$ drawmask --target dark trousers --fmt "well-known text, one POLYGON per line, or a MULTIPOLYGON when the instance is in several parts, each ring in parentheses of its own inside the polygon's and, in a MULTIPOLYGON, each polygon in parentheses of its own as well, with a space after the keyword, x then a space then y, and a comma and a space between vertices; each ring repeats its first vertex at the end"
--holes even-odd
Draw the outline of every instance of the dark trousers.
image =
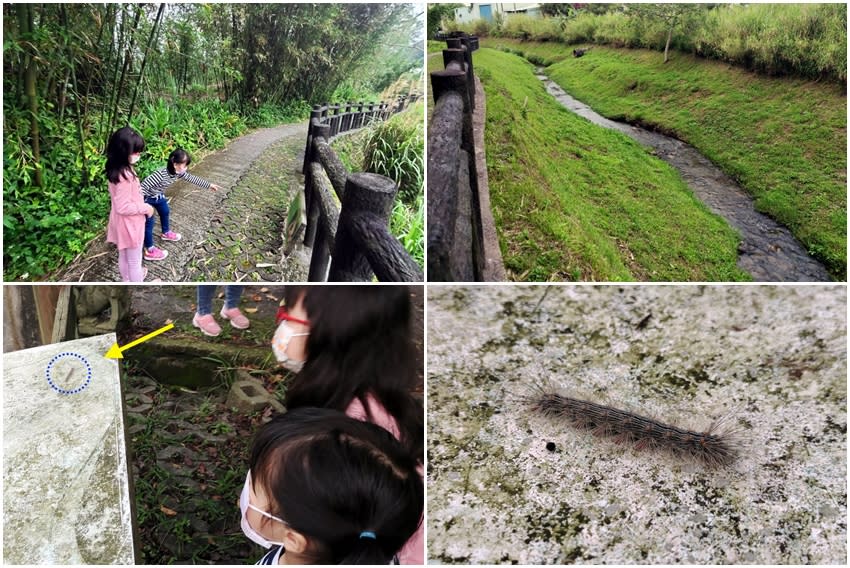
MULTIPOLYGON (((159 216, 161 221, 162 233, 167 233, 170 229, 170 209, 166 198, 162 194, 157 197, 145 197, 145 203, 153 206, 159 216)), ((154 245, 153 236, 153 232, 156 216, 150 216, 146 220, 144 239, 144 247, 149 248, 154 245)))

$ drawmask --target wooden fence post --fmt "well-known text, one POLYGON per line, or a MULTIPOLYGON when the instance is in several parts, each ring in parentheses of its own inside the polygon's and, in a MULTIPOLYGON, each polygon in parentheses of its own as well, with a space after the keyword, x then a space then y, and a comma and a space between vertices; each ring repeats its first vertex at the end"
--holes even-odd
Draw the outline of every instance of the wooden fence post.
POLYGON ((351 129, 352 121, 352 102, 347 102, 345 108, 345 113, 343 116, 343 124, 341 128, 341 132, 346 132, 351 129))
POLYGON ((398 188, 396 182, 384 176, 370 173, 353 173, 348 176, 345 189, 336 236, 335 247, 328 281, 368 281, 372 279, 373 272, 366 258, 355 245, 351 230, 353 219, 362 214, 370 214, 379 217, 388 227, 390 214, 398 188))
MULTIPOLYGON (((317 232, 321 232, 318 227, 319 219, 319 206, 313 183, 312 174, 305 175, 305 193, 310 198, 305 200, 305 206, 307 213, 307 225, 305 231, 304 244, 309 247, 316 249, 316 236, 317 232)), ((313 139, 320 138, 329 141, 330 125, 316 122, 313 127, 313 139)), ((312 138, 310 151, 311 161, 314 153, 312 146, 312 138)))
POLYGON ((359 101, 357 104, 357 113, 355 116, 356 119, 355 124, 356 124, 355 128, 361 128, 364 124, 364 112, 365 102, 359 101))
POLYGON ((471 101, 473 109, 474 107, 474 71, 472 55, 473 48, 471 40, 469 36, 464 36, 461 41, 465 49, 466 66, 468 80, 473 87, 472 89, 473 97, 471 101))
POLYGON ((307 141, 305 149, 305 154, 304 163, 302 169, 302 173, 307 176, 309 172, 309 164, 311 160, 312 139, 313 131, 312 123, 314 118, 319 119, 321 115, 320 112, 321 105, 315 104, 311 112, 308 124, 308 130, 307 141))
POLYGON ((449 281, 454 279, 451 256, 454 245, 455 229, 459 212, 459 190, 461 170, 461 160, 467 159, 461 151, 465 145, 467 123, 471 124, 466 73, 455 65, 451 68, 430 73, 435 107, 429 128, 427 173, 428 177, 427 227, 428 280, 449 281))
POLYGON ((341 116, 342 105, 338 104, 333 106, 334 113, 331 122, 332 126, 331 133, 331 137, 336 136, 341 133, 341 128, 342 114, 341 116))

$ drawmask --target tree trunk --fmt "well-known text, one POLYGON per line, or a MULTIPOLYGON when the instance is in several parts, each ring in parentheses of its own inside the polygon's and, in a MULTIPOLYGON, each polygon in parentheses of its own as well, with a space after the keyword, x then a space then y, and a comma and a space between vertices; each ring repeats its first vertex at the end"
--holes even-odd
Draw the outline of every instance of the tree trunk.
MULTIPOLYGON (((118 31, 118 42, 113 51, 112 46, 116 43, 110 38, 110 53, 113 57, 113 63, 112 84, 105 83, 105 89, 109 96, 103 107, 103 115, 101 137, 103 141, 103 148, 107 146, 108 140, 112 132, 112 119, 110 108, 117 93, 116 86, 118 82, 120 66, 120 55, 124 45, 124 41, 126 25, 126 5, 120 5, 121 22, 118 31)), ((118 14, 118 4, 113 14, 116 19, 118 14)), ((114 36, 114 24, 111 31, 114 36)), ((114 104, 117 106, 117 100, 114 104)))
MULTIPOLYGON (((83 187, 87 187, 90 183, 85 146, 85 136, 82 123, 83 117, 80 107, 80 99, 75 68, 76 64, 69 44, 66 38, 66 47, 68 51, 69 62, 70 68, 69 72, 72 82, 74 97, 74 101, 77 118, 76 124, 80 145, 80 152, 82 163, 82 183, 83 187)), ((70 32, 65 4, 60 4, 60 15, 63 28, 68 32, 70 32)))
POLYGON ((133 94, 127 117, 127 121, 129 122, 132 116, 137 95, 142 83, 148 54, 154 39, 164 10, 165 4, 161 3, 146 46, 136 87, 133 94))
MULTIPOLYGON (((104 12, 101 18, 97 38, 92 46, 92 54, 102 54, 101 47, 101 43, 107 21, 111 20, 109 13, 110 9, 108 5, 104 8, 104 12)), ((85 90, 82 96, 83 107, 82 111, 85 116, 88 116, 89 95, 91 91, 92 84, 96 73, 91 69, 86 69, 91 66, 84 63, 83 68, 88 79, 85 90)), ((112 43, 110 40, 110 49, 106 57, 103 61, 108 61, 110 57, 112 43)), ((92 5, 91 9, 95 10, 98 8, 92 5)), ((101 71, 101 79, 104 74, 101 71)))
POLYGON ((666 41, 664 53, 664 63, 668 63, 668 56, 669 48, 671 41, 673 30, 672 25, 671 27, 668 31, 667 39, 666 41))
POLYGON ((128 47, 125 53, 123 65, 119 81, 118 82, 112 115, 110 122, 111 127, 110 130, 116 126, 116 122, 118 115, 118 109, 120 100, 123 93, 124 85, 130 63, 132 59, 132 53, 134 46, 135 36, 143 9, 141 5, 137 5, 136 14, 133 26, 130 31, 128 47))
POLYGON ((18 4, 16 7, 21 38, 25 43, 23 60, 24 74, 24 93, 30 115, 30 135, 34 166, 34 182, 37 187, 43 187, 43 183, 40 160, 40 150, 38 118, 38 104, 36 84, 36 67, 32 44, 32 39, 34 28, 32 4, 18 4))

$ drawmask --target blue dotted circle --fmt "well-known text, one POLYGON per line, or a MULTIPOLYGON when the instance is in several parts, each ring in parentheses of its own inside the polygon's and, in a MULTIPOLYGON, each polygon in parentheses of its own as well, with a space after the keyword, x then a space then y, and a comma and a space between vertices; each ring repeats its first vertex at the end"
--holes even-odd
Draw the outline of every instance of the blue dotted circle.
POLYGON ((77 394, 81 392, 90 384, 92 377, 92 369, 90 364, 87 359, 77 353, 69 352, 64 352, 58 354, 51 359, 48 364, 46 370, 46 378, 51 388, 61 394, 66 395, 77 394), (61 388, 53 382, 52 373, 52 369, 55 363, 66 357, 73 357, 82 362, 86 370, 86 376, 85 380, 81 385, 74 389, 69 390, 61 388))

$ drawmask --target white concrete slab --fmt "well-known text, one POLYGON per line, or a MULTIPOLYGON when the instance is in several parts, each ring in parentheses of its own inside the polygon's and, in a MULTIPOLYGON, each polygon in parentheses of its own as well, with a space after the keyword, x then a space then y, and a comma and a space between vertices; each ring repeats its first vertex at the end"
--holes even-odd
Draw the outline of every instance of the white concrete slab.
POLYGON ((118 361, 105 359, 103 355, 116 340, 115 333, 3 354, 3 417, 4 421, 3 498, 4 515, 3 556, 5 564, 134 564, 133 519, 118 361))
POLYGON ((445 564, 836 564, 847 565, 847 324, 846 286, 550 286, 499 286, 435 286, 428 289, 428 546, 430 562, 445 564), (570 392, 690 428, 702 429, 715 418, 726 417, 743 449, 732 467, 715 469, 571 428, 567 422, 533 414, 521 399, 548 381, 570 392))

